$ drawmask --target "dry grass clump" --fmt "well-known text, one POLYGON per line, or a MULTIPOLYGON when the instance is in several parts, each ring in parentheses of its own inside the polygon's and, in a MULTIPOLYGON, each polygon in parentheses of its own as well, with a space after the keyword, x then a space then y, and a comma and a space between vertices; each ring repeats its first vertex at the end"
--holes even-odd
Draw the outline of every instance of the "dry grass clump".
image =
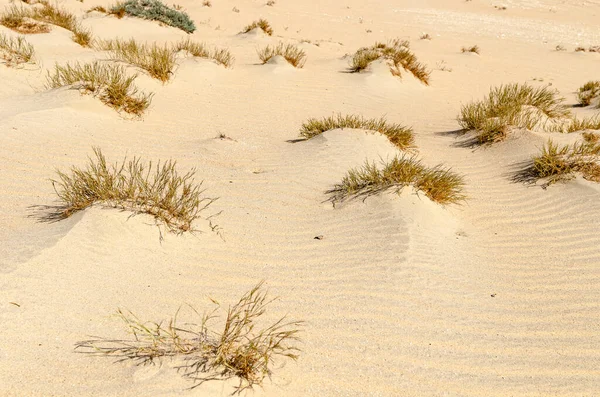
POLYGON ((178 52, 184 50, 188 52, 195 57, 210 59, 226 67, 231 67, 235 59, 228 49, 220 49, 216 48, 210 51, 204 44, 191 41, 189 38, 178 43, 173 47, 173 51, 178 52))
POLYGON ((212 3, 208 0, 204 0, 202 4, 205 7, 212 7, 212 3))
POLYGON ((256 28, 260 28, 263 32, 270 36, 273 34, 273 30, 268 21, 262 18, 256 21, 255 21, 248 25, 243 29, 241 33, 247 33, 256 28))
POLYGON ((207 208, 215 200, 202 196, 201 183, 194 183, 194 170, 180 176, 176 169, 176 162, 171 160, 154 165, 150 161, 146 166, 138 157, 131 160, 124 159, 121 163, 107 164, 106 159, 99 148, 94 148, 95 159, 90 158, 86 168, 73 167, 69 175, 58 170, 58 180, 51 181, 62 204, 60 208, 60 216, 66 218, 97 203, 138 213, 144 213, 152 215, 158 220, 163 222, 170 230, 178 233, 192 230, 192 222, 200 216, 200 212, 207 208))
POLYGON ((97 45, 98 49, 109 51, 116 60, 122 61, 139 67, 147 72, 152 77, 164 82, 169 81, 176 62, 175 52, 169 46, 159 46, 155 43, 151 45, 138 43, 133 39, 126 41, 118 39, 116 40, 110 40, 100 41, 97 45))
MULTIPOLYGON (((598 98, 600 98, 600 81, 589 81, 579 88, 577 96, 578 102, 583 106, 589 106, 594 101, 598 98)), ((600 101, 595 105, 600 108, 600 101)))
POLYGON ((196 29, 194 23, 185 12, 170 8, 159 0, 128 0, 122 3, 118 3, 109 10, 109 14, 115 15, 119 18, 128 15, 144 19, 158 21, 170 26, 178 28, 188 33, 193 33, 196 29))
POLYGON ((401 150, 408 150, 414 146, 414 137, 412 128, 393 123, 393 124, 388 123, 383 117, 379 119, 366 119, 362 116, 352 115, 343 116, 340 113, 336 116, 331 116, 320 119, 312 118, 303 123, 300 132, 300 136, 309 139, 321 134, 326 131, 345 128, 356 129, 361 129, 379 132, 387 137, 389 141, 401 150))
POLYGON ((222 329, 215 331, 214 326, 215 321, 219 320, 219 312, 224 311, 219 306, 208 314, 202 315, 200 324, 178 323, 177 318, 180 310, 168 321, 154 322, 143 322, 132 313, 118 309, 118 315, 125 323, 133 338, 129 340, 107 339, 88 340, 77 343, 76 348, 88 354, 114 356, 122 360, 129 359, 141 364, 150 363, 161 357, 181 358, 182 363, 178 368, 185 377, 192 380, 195 388, 208 380, 224 380, 237 377, 240 381, 233 394, 239 394, 256 385, 260 386, 266 378, 273 374, 273 368, 278 359, 298 359, 300 350, 296 345, 299 341, 298 335, 305 324, 301 321, 289 321, 284 317, 262 329, 258 323, 266 311, 266 307, 274 300, 269 298, 261 282, 244 295, 237 303, 227 309, 222 329))
POLYGON ((409 50, 409 42, 396 39, 386 44, 379 42, 372 46, 360 48, 354 55, 350 63, 349 71, 354 73, 364 70, 374 61, 380 59, 386 60, 390 65, 390 69, 393 75, 401 77, 401 69, 411 73, 424 84, 429 85, 430 72, 427 70, 426 66, 418 62, 416 56, 409 50))
POLYGON ((31 11, 21 6, 17 6, 13 4, 5 9, 0 15, 0 24, 19 33, 26 34, 48 33, 50 29, 49 25, 37 21, 33 19, 31 11))
POLYGON ((0 32, 0 56, 5 62, 7 66, 18 65, 20 64, 34 61, 34 47, 22 37, 12 38, 0 32))
POLYGON ((125 69, 122 65, 109 65, 96 62, 89 64, 79 64, 62 66, 56 65, 53 73, 49 72, 47 78, 47 88, 57 88, 65 86, 72 86, 83 91, 98 95, 101 101, 119 111, 124 111, 131 114, 140 115, 147 109, 151 101, 151 94, 139 93, 134 84, 137 75, 127 76, 125 69))
POLYGON ((464 184, 463 177, 440 165, 430 168, 426 167, 415 157, 396 156, 390 162, 382 162, 380 169, 375 163, 365 162, 364 166, 349 171, 340 184, 335 185, 333 189, 327 192, 331 195, 331 201, 343 200, 355 196, 362 196, 375 194, 393 188, 398 192, 406 186, 413 186, 416 190, 421 191, 433 201, 443 204, 459 203, 467 197, 463 194, 464 184))
POLYGON ((95 6, 86 11, 86 13, 89 13, 95 11, 103 13, 107 13, 108 12, 105 7, 101 6, 95 6))
POLYGON ((533 163, 532 172, 538 178, 547 178, 547 184, 551 184, 561 180, 569 179, 573 177, 575 173, 579 173, 586 179, 600 183, 600 144, 595 134, 593 138, 584 138, 584 142, 567 145, 560 147, 549 140, 542 149, 541 153, 533 158, 533 163))
POLYGON ((66 10, 52 5, 46 1, 39 1, 41 6, 27 9, 13 5, 6 10, 0 18, 0 23, 12 29, 21 33, 45 33, 50 31, 48 24, 59 26, 72 32, 72 37, 73 41, 85 47, 90 46, 92 41, 92 35, 90 30, 82 27, 74 15, 66 10))
POLYGON ((505 138, 511 128, 521 128, 532 129, 539 124, 545 124, 549 122, 558 122, 570 116, 570 110, 564 104, 564 99, 558 96, 557 92, 545 87, 535 88, 525 84, 510 84, 492 88, 488 96, 481 101, 462 106, 458 121, 463 129, 476 131, 479 143, 490 143, 499 141, 505 138))
POLYGON ((462 47, 461 52, 464 53, 468 52, 473 53, 480 54, 480 49, 478 45, 473 45, 475 46, 467 47, 462 47))
POLYGON ((277 46, 267 46, 261 50, 257 50, 258 55, 263 64, 267 63, 270 59, 276 56, 281 56, 289 63, 293 66, 297 68, 302 68, 306 61, 306 53, 302 50, 296 46, 292 44, 284 44, 283 42, 279 42, 277 46))
POLYGON ((575 117, 569 120, 564 123, 555 125, 549 130, 553 132, 571 133, 589 130, 600 130, 600 116, 596 114, 596 116, 579 119, 575 117))

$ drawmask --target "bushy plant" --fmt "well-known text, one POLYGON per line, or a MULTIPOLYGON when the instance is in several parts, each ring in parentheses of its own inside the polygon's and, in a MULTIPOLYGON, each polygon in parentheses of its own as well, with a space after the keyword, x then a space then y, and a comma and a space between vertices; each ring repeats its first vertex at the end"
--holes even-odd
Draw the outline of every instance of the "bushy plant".
POLYGON ((139 93, 134 84, 137 75, 128 76, 123 65, 108 65, 97 62, 89 64, 56 65, 53 72, 48 72, 47 83, 47 88, 56 88, 70 86, 92 94, 98 95, 101 101, 117 110, 122 110, 128 113, 139 115, 143 113, 150 104, 151 94, 139 93))
POLYGON ((547 178, 549 184, 562 180, 572 178, 575 173, 581 173, 584 178, 596 182, 600 182, 600 144, 596 138, 584 137, 584 141, 570 145, 559 146, 550 140, 543 147, 540 154, 533 157, 532 172, 536 178, 547 178))
POLYGON ((367 119, 361 116, 355 115, 348 115, 344 116, 340 114, 336 116, 331 116, 320 119, 312 118, 303 123, 299 134, 304 138, 309 139, 321 134, 326 131, 346 128, 376 131, 386 136, 390 142, 402 150, 410 149, 414 144, 414 137, 412 128, 393 123, 388 123, 383 117, 379 119, 367 119))
POLYGON ((571 115, 570 111, 556 91, 552 90, 548 87, 535 88, 526 84, 509 84, 491 89, 487 97, 480 101, 473 102, 462 107, 458 120, 463 129, 476 131, 479 143, 490 143, 505 139, 511 127, 531 129, 542 123, 563 121, 571 115))
POLYGON ((408 41, 396 39, 386 43, 377 42, 374 46, 360 48, 354 55, 351 60, 349 70, 351 72, 359 72, 365 69, 374 61, 380 59, 386 60, 389 64, 391 73, 395 76, 402 77, 402 70, 407 71, 426 85, 429 85, 430 72, 427 70, 426 66, 417 61, 416 56, 411 52, 408 41))
POLYGON ((145 19, 158 21, 170 26, 178 28, 188 33, 194 32, 196 28, 194 23, 185 12, 179 11, 169 7, 158 0, 128 0, 124 2, 116 5, 109 12, 119 15, 125 14, 145 19))
MULTIPOLYGON (((583 106, 587 106, 589 105, 598 98, 600 98, 600 81, 590 81, 580 87, 577 94, 578 102, 583 106)), ((600 107, 600 101, 595 105, 600 107)))
POLYGON ((416 157, 396 156, 391 161, 383 162, 381 168, 374 163, 366 161, 364 166, 350 170, 339 184, 335 185, 333 189, 327 192, 331 195, 331 201, 344 200, 351 197, 375 194, 393 188, 399 191, 404 187, 409 185, 422 192, 433 201, 443 204, 457 203, 465 199, 463 192, 464 186, 464 181, 463 177, 440 165, 430 168, 425 166, 416 157))
POLYGON ((297 68, 302 68, 306 61, 306 54, 303 50, 292 44, 284 44, 283 42, 279 42, 276 46, 271 46, 269 45, 262 49, 257 51, 259 57, 264 64, 268 62, 271 59, 276 56, 281 56, 289 63, 293 66, 297 68))
POLYGON ((265 379, 273 374, 274 366, 277 360, 284 359, 296 360, 301 352, 297 346, 298 336, 305 324, 301 321, 290 321, 284 317, 264 328, 259 327, 257 323, 266 312, 266 308, 274 299, 269 299, 262 282, 243 295, 240 300, 225 311, 224 325, 222 330, 215 330, 214 323, 223 309, 219 307, 201 317, 199 324, 178 322, 179 310, 169 321, 153 322, 143 322, 130 311, 118 310, 118 316, 123 320, 133 337, 127 340, 112 339, 97 339, 78 342, 75 348, 79 351, 95 355, 105 355, 144 364, 166 357, 182 360, 178 368, 183 376, 193 381, 195 387, 209 380, 224 380, 236 377, 240 380, 233 394, 240 394, 256 385, 261 385, 265 379))

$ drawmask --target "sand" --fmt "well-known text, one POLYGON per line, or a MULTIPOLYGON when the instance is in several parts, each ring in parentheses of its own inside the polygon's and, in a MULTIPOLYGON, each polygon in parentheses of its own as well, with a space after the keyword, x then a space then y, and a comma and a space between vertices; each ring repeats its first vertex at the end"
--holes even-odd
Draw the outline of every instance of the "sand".
MULTIPOLYGON (((273 7, 257 0, 213 0, 213 7, 203 7, 200 0, 178 1, 199 27, 190 38, 230 49, 237 59, 230 70, 209 61, 182 57, 171 81, 164 85, 141 72, 137 85, 155 94, 150 108, 140 120, 124 117, 94 98, 69 89, 44 90, 46 72, 57 62, 102 60, 106 55, 73 43, 65 29, 27 37, 40 57, 37 67, 11 68, 0 65, 0 396, 218 396, 231 394, 236 381, 208 382, 193 390, 167 360, 145 367, 74 352, 75 343, 90 336, 127 337, 123 325, 111 315, 119 308, 128 308, 141 318, 156 321, 170 317, 183 303, 210 309, 209 296, 227 305, 263 279, 276 300, 265 315, 272 320, 285 315, 306 321, 300 360, 287 363, 250 396, 591 396, 600 394, 600 186, 580 178, 546 188, 511 182, 511 174, 550 137, 561 139, 560 134, 521 132, 491 147, 462 147, 456 120, 461 104, 482 97, 492 86, 505 83, 551 84, 573 105, 577 87, 596 78, 600 54, 573 52, 576 46, 600 45, 600 0, 497 1, 479 0, 277 1, 273 7), (182 171, 195 167, 208 196, 220 198, 212 207, 224 238, 210 232, 178 235, 161 232, 151 217, 96 206, 58 223, 39 223, 28 207, 56 203, 51 182, 56 170, 83 165, 96 145, 113 161, 127 155, 152 160, 176 159, 182 171), (332 206, 325 194, 350 168, 398 153, 383 136, 350 130, 328 132, 312 140, 295 143, 302 121, 339 112, 380 118, 414 127, 419 154, 427 166, 443 163, 466 177, 467 202, 443 207, 408 189, 332 206), (407 75, 400 80, 379 66, 360 74, 345 74, 349 55, 360 47, 398 37, 410 40, 413 51, 432 71, 430 87, 407 75), (307 53, 306 66, 300 70, 278 62, 260 66, 255 48, 280 41, 296 43, 307 53), (275 35, 237 33, 260 16, 271 22, 275 35), (460 53, 460 47, 478 44, 481 55, 460 53), (418 40, 426 32, 433 40, 418 40)), ((133 18, 120 19, 84 11, 105 1, 61 2, 100 38, 134 38, 141 41, 173 42, 188 36, 180 30, 133 18)), ((594 115, 593 109, 576 108, 577 115, 594 115)), ((1 25, 1 33, 15 35, 1 25)))

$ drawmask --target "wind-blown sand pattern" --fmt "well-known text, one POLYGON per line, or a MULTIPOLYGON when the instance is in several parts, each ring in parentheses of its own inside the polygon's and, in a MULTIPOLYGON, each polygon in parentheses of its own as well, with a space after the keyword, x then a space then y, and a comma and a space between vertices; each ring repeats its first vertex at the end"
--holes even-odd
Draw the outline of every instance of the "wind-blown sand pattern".
MULTIPOLYGON (((93 96, 66 88, 45 90, 46 74, 56 63, 106 61, 107 53, 73 43, 70 31, 53 26, 51 32, 25 36, 36 50, 36 65, 0 68, 0 396, 225 396, 234 391, 235 380, 208 382, 192 390, 167 358, 147 367, 74 352, 75 343, 90 336, 126 337, 124 327, 111 314, 121 306, 153 322, 167 318, 186 302, 202 311, 210 297, 227 304, 264 279, 272 295, 279 296, 265 316, 272 320, 285 315, 306 321, 300 358, 275 369, 271 380, 247 395, 270 396, 599 396, 600 390, 600 185, 580 177, 549 186, 514 182, 513 177, 549 138, 561 143, 573 142, 575 135, 521 130, 490 146, 467 146, 456 121, 461 105, 484 97, 491 87, 509 83, 550 84, 574 106, 577 89, 587 81, 600 79, 597 53, 574 52, 575 47, 600 45, 600 1, 516 1, 460 0, 302 1, 214 0, 209 8, 199 0, 178 1, 198 27, 192 35, 153 21, 85 12, 98 4, 108 8, 112 2, 62 2, 97 39, 135 38, 138 42, 176 43, 188 37, 211 47, 228 48, 236 58, 232 69, 179 53, 173 76, 164 84, 132 66, 138 89, 154 94, 151 105, 140 118, 118 113, 93 96), (100 147, 108 159, 141 156, 145 159, 175 159, 182 172, 194 168, 209 197, 220 197, 211 207, 223 239, 200 220, 195 234, 174 235, 157 226, 151 217, 95 206, 56 223, 40 222, 31 206, 56 204, 51 180, 55 171, 84 166, 94 147, 100 147), (467 200, 461 205, 441 206, 408 188, 332 205, 326 194, 351 168, 399 154, 385 136, 354 130, 333 130, 309 140, 296 142, 303 121, 338 114, 356 114, 413 127, 419 157, 428 167, 441 163, 465 177, 467 200), (397 38, 410 41, 411 50, 432 72, 429 87, 405 72, 398 79, 384 63, 374 62, 366 72, 347 73, 348 61, 357 49, 397 38), (279 61, 261 65, 255 50, 281 41, 297 45, 308 55, 302 70, 279 61), (264 17, 275 33, 238 34, 245 26, 264 17), (477 44, 481 54, 461 53, 460 48, 477 44), (433 40, 418 40, 426 32, 433 40)), ((577 116, 594 116, 597 108, 573 108, 577 116)), ((17 34, 0 25, 0 33, 17 34)))

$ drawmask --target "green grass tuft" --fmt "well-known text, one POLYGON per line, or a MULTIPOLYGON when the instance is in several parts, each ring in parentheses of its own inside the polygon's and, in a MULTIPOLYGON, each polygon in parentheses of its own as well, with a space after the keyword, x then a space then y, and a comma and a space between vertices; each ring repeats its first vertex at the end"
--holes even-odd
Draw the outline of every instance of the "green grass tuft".
POLYGON ((276 56, 281 56, 289 63, 293 66, 297 68, 302 68, 306 61, 306 53, 302 50, 296 46, 292 44, 284 44, 283 42, 279 42, 276 46, 267 46, 261 50, 257 50, 258 55, 263 64, 267 63, 270 59, 276 56))
POLYGON ((302 124, 300 135, 304 138, 309 139, 321 134, 326 131, 345 128, 356 129, 361 129, 379 132, 387 137, 389 141, 401 150, 408 150, 414 147, 414 137, 412 128, 403 126, 399 124, 390 124, 383 117, 379 119, 365 119, 364 117, 356 115, 349 115, 343 116, 339 114, 336 116, 331 116, 320 119, 312 118, 302 124))
POLYGON ((209 380, 222 380, 238 378, 239 382, 233 394, 239 394, 256 386, 261 386, 266 378, 273 374, 274 366, 279 359, 298 359, 300 351, 296 345, 300 340, 298 336, 305 323, 301 321, 290 321, 284 317, 264 328, 259 328, 257 322, 266 312, 266 308, 274 300, 269 298, 261 282, 244 295, 240 300, 225 311, 219 306, 207 314, 202 315, 200 324, 186 323, 182 324, 178 322, 179 309, 169 321, 151 322, 143 322, 131 312, 119 309, 117 313, 134 337, 128 340, 110 339, 99 339, 83 341, 76 344, 78 351, 96 355, 118 357, 119 361, 128 359, 141 364, 153 363, 157 358, 168 357, 181 360, 178 369, 183 376, 193 381, 195 387, 209 380), (223 329, 216 331, 213 323, 218 320, 222 311, 225 315, 223 329))
POLYGON ((422 192, 433 201, 442 204, 460 203, 467 197, 463 194, 464 182, 463 177, 440 165, 430 168, 426 167, 415 157, 396 156, 390 162, 382 162, 381 168, 374 163, 366 162, 364 166, 349 171, 340 184, 335 185, 333 189, 328 192, 332 201, 342 201, 351 197, 376 194, 392 188, 399 192, 403 187, 410 186, 422 192))
POLYGON ((273 34, 273 30, 268 21, 262 18, 246 26, 242 31, 242 33, 247 33, 256 28, 260 28, 263 32, 270 36, 273 34))
POLYGON ((34 62, 34 47, 22 37, 12 38, 0 32, 0 58, 4 59, 7 66, 18 65, 23 63, 34 62))
POLYGON ((140 115, 149 107, 151 99, 151 94, 139 93, 134 84, 137 75, 127 76, 124 67, 120 65, 107 65, 97 62, 81 65, 77 63, 73 65, 68 64, 64 66, 56 65, 53 73, 48 72, 47 81, 47 87, 51 89, 67 86, 73 87, 99 96, 101 101, 119 111, 124 111, 131 114, 140 115))
POLYGON ((178 28, 188 33, 193 33, 196 29, 195 24, 186 13, 171 8, 158 0, 128 0, 122 3, 119 3, 112 7, 109 13, 121 18, 125 15, 128 15, 145 19, 158 21, 170 26, 178 28))
POLYGON ((418 62, 416 56, 411 52, 408 41, 403 41, 396 39, 386 44, 379 42, 372 46, 360 48, 354 55, 350 63, 349 71, 354 73, 363 71, 374 61, 380 59, 386 60, 390 65, 390 70, 394 76, 402 77, 401 69, 411 73, 425 85, 429 85, 430 74, 425 65, 418 62))
POLYGON ((541 124, 562 122, 571 115, 570 111, 564 103, 564 99, 558 96, 557 92, 546 87, 535 88, 525 84, 510 84, 492 88, 488 96, 481 101, 462 106, 458 121, 463 129, 476 131, 479 143, 493 143, 504 139, 508 134, 511 128, 521 128, 532 129, 541 124))
POLYGON ((99 148, 94 148, 95 159, 90 158, 86 168, 72 167, 70 175, 57 170, 58 180, 51 181, 61 202, 61 216, 65 218, 96 203, 140 213, 150 214, 163 223, 172 231, 179 232, 191 231, 193 221, 200 217, 200 213, 213 203, 214 199, 203 197, 202 183, 197 184, 194 180, 195 171, 193 170, 182 176, 176 171, 176 162, 171 160, 153 165, 152 161, 145 165, 139 158, 125 159, 120 163, 109 165, 99 148))

